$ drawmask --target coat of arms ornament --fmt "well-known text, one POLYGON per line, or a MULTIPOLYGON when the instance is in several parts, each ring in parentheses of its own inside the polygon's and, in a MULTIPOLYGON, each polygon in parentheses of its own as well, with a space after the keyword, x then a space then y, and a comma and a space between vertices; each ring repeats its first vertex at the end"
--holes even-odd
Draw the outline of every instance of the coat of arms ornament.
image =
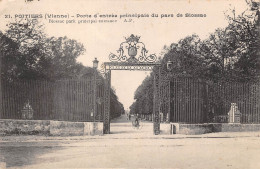
POLYGON ((117 53, 119 53, 119 55, 116 55, 112 53, 109 56, 110 61, 115 62, 126 62, 135 63, 142 62, 140 63, 146 62, 151 63, 156 61, 156 59, 157 59, 155 54, 147 55, 148 52, 145 47, 144 43, 140 42, 139 41, 140 37, 136 36, 132 34, 130 37, 126 38, 125 37, 126 41, 121 43, 120 46, 119 50, 117 50, 117 53))

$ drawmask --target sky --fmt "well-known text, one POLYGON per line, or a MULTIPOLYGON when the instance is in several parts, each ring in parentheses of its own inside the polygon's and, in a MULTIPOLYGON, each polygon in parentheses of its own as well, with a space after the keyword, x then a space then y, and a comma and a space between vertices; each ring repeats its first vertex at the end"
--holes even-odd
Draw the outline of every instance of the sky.
MULTIPOLYGON (((159 57, 164 45, 168 46, 172 43, 176 43, 181 39, 189 35, 196 34, 202 39, 204 39, 217 28, 224 28, 227 24, 224 13, 227 9, 235 7, 238 14, 247 8, 244 0, 183 0, 179 1, 175 0, 139 0, 133 1, 127 0, 123 1, 115 0, 104 1, 98 0, 94 1, 78 0, 35 0, 28 2, 25 0, 0 0, 0 15, 1 19, 0 26, 0 30, 3 31, 6 29, 6 24, 14 19, 5 18, 6 15, 41 14, 45 17, 45 14, 64 15, 76 16, 77 14, 84 15, 92 15, 93 20, 95 14, 101 15, 112 14, 120 16, 126 14, 158 14, 158 17, 140 18, 132 18, 132 22, 124 22, 124 19, 118 19, 116 23, 88 23, 78 24, 78 20, 89 20, 86 18, 76 18, 76 23, 67 24, 65 23, 49 23, 49 19, 40 19, 45 26, 46 33, 50 36, 66 36, 84 44, 86 52, 77 59, 85 66, 92 66, 92 62, 96 57, 99 61, 99 70, 101 63, 110 61, 108 55, 116 52, 119 48, 121 43, 125 41, 125 37, 129 37, 132 34, 140 36, 140 41, 144 43, 149 54, 155 54, 159 57), (175 17, 179 13, 185 15, 186 13, 195 14, 206 14, 206 17, 175 17), (161 18, 161 16, 171 15, 173 13, 174 17, 165 17, 161 18)), ((123 104, 126 109, 134 102, 134 92, 144 79, 151 72, 127 71, 117 71, 112 71, 111 84, 115 89, 119 99, 123 104)))

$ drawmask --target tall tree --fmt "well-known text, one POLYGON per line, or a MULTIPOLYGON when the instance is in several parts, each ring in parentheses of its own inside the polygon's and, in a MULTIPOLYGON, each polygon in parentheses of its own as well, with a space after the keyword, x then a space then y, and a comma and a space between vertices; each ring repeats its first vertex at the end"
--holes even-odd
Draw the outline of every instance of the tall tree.
POLYGON ((248 4, 248 9, 241 14, 237 16, 235 9, 231 9, 226 12, 226 16, 229 22, 229 24, 226 28, 218 29, 213 33, 209 37, 209 38, 203 41, 201 47, 201 55, 205 56, 207 60, 209 71, 212 77, 217 77, 217 79, 227 80, 244 81, 251 81, 256 79, 259 75, 260 62, 259 61, 259 47, 260 43, 259 36, 259 3, 251 1, 248 4))
MULTIPOLYGON (((43 26, 35 20, 16 20, 16 22, 10 23, 8 25, 8 29, 6 30, 5 37, 12 41, 14 43, 11 47, 11 51, 16 52, 11 55, 4 55, 3 62, 7 61, 8 63, 6 67, 4 68, 6 76, 5 77, 16 79, 44 79, 53 80, 59 78, 74 77, 81 72, 84 67, 76 61, 77 57, 84 53, 85 50, 83 45, 75 40, 70 39, 66 37, 61 37, 57 38, 53 37, 49 38, 47 36, 44 32, 43 26)), ((7 45, 4 49, 8 49, 7 45)))
POLYGON ((19 46, 18 44, 11 39, 9 38, 0 31, 0 50, 1 58, 0 58, 2 63, 0 68, 1 70, 1 77, 4 79, 13 79, 17 76, 16 72, 18 68, 17 67, 18 63, 17 58, 19 58, 21 54, 20 53, 18 50, 19 46))
POLYGON ((236 62, 231 62, 234 73, 239 77, 241 77, 247 80, 254 80, 260 76, 260 47, 259 49, 260 43, 260 14, 259 7, 260 3, 252 0, 246 1, 248 5, 248 9, 241 14, 237 16, 235 9, 229 11, 226 15, 229 22, 227 29, 229 32, 229 37, 230 41, 237 45, 234 51, 234 55, 236 56, 236 62))
POLYGON ((70 77, 75 77, 80 74, 83 70, 84 66, 76 62, 77 57, 84 53, 85 50, 83 45, 75 40, 69 39, 66 37, 60 37, 58 38, 52 37, 45 40, 48 45, 49 50, 48 52, 49 56, 47 57, 41 57, 39 60, 39 69, 43 74, 46 78, 54 79, 70 77))
POLYGON ((204 59, 200 54, 200 45, 201 41, 199 37, 196 35, 192 35, 186 37, 182 39, 177 43, 172 43, 168 50, 165 54, 163 59, 162 60, 163 69, 166 71, 166 64, 168 60, 173 61, 173 64, 171 73, 176 74, 186 74, 192 76, 196 76, 201 75, 204 71, 204 59))

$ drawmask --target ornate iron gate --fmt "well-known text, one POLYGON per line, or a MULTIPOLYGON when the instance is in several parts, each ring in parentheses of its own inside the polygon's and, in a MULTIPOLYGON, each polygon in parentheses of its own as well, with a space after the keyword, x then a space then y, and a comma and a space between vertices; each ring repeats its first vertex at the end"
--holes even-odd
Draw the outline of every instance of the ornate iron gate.
POLYGON ((109 134, 110 132, 110 95, 111 79, 111 70, 106 70, 105 73, 105 79, 104 92, 105 90, 104 95, 104 113, 103 130, 104 134, 109 134))
POLYGON ((160 84, 160 95, 159 93, 160 99, 160 114, 162 115, 161 120, 162 121, 166 122, 170 122, 170 113, 171 115, 170 108, 170 99, 171 95, 170 88, 170 78, 168 77, 169 73, 162 70, 160 72, 160 80, 159 78, 160 84))
POLYGON ((123 70, 146 71, 150 71, 154 70, 154 83, 153 116, 153 122, 154 134, 156 135, 160 134, 160 106, 162 102, 162 98, 160 96, 160 87, 164 83, 161 83, 162 79, 161 64, 157 61, 157 57, 153 54, 147 56, 148 51, 146 50, 145 45, 141 42, 139 42, 140 37, 132 35, 128 38, 126 38, 126 41, 120 44, 120 47, 118 51, 119 55, 116 55, 112 53, 108 56, 111 62, 105 62, 102 66, 102 71, 104 75, 105 79, 104 92, 105 90, 104 103, 104 122, 103 120, 104 126, 104 134, 110 134, 110 98, 111 76, 111 70, 123 70))

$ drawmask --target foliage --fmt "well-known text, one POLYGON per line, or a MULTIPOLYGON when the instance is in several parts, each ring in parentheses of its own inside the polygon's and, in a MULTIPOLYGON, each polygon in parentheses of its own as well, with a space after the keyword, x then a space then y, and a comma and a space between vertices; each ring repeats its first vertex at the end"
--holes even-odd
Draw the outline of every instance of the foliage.
POLYGON ((3 78, 12 77, 16 76, 14 70, 18 69, 17 68, 16 65, 18 65, 18 60, 17 62, 16 56, 19 57, 18 46, 19 45, 6 36, 1 32, 0 33, 0 53, 1 59, 0 57, 1 63, 1 77, 3 78))
POLYGON ((234 50, 232 51, 236 59, 233 63, 233 67, 232 68, 235 75, 248 81, 251 81, 259 78, 260 72, 260 57, 259 59, 260 51, 260 47, 259 49, 260 43, 260 18, 259 3, 252 1, 247 1, 248 5, 248 9, 240 15, 236 16, 236 12, 234 9, 229 12, 231 13, 226 15, 229 21, 228 27, 226 28, 228 33, 228 38, 230 39, 230 43, 235 46, 234 50))
POLYGON ((170 73, 175 74, 173 75, 180 74, 184 74, 194 76, 201 76, 201 74, 203 74, 205 67, 205 60, 200 54, 200 46, 201 42, 200 38, 196 35, 186 36, 185 38, 180 40, 177 44, 175 43, 171 44, 169 50, 165 55, 161 62, 163 66, 164 71, 167 71, 166 64, 168 60, 173 61, 173 65, 172 66, 173 68, 170 73))
POLYGON ((152 107, 149 106, 152 105, 153 99, 153 89, 152 91, 153 83, 153 77, 151 76, 147 76, 142 83, 137 89, 135 93, 134 99, 136 99, 136 100, 130 107, 130 113, 133 114, 148 114, 152 113, 152 107))
POLYGON ((236 16, 236 11, 233 9, 226 12, 226 16, 229 22, 229 24, 226 28, 218 29, 213 33, 202 44, 202 55, 207 56, 210 70, 217 70, 215 71, 211 71, 210 75, 213 76, 218 74, 218 78, 214 80, 222 80, 227 81, 229 80, 246 82, 253 81, 259 79, 260 72, 259 71, 260 65, 259 54, 260 56, 259 47, 260 43, 259 34, 260 18, 259 8, 259 4, 252 2, 248 2, 248 9, 240 15, 236 16))
POLYGON ((83 45, 75 40, 69 39, 66 37, 61 37, 57 38, 53 37, 47 37, 43 30, 43 25, 41 25, 35 20, 16 20, 16 22, 10 23, 8 24, 8 28, 5 33, 6 34, 1 33, 1 39, 5 39, 5 41, 1 41, 1 47, 6 51, 12 51, 12 55, 5 53, 3 56, 3 65, 6 65, 2 70, 3 77, 8 80, 23 79, 42 79, 53 80, 61 78, 74 77, 84 69, 84 66, 76 62, 77 57, 81 55, 85 50, 83 45))
MULTIPOLYGON (((260 27, 260 18, 259 3, 252 1, 248 1, 248 9, 239 15, 236 15, 236 11, 232 9, 226 12, 226 17, 229 23, 227 27, 217 29, 212 33, 205 40, 201 40, 196 34, 188 36, 180 40, 176 43, 172 43, 169 47, 165 46, 162 52, 163 58, 161 59, 162 69, 167 72, 167 62, 171 60, 173 64, 171 71, 167 73, 173 78, 179 76, 188 76, 194 78, 204 79, 209 84, 232 81, 237 82, 252 82, 259 81, 260 73, 260 27)), ((130 110, 133 113, 150 113, 152 112, 145 107, 153 108, 152 96, 153 90, 153 72, 151 76, 144 80, 142 84, 137 88, 135 95, 135 102, 131 105, 130 110)))
MULTIPOLYGON (((77 62, 77 58, 85 52, 83 44, 67 37, 48 37, 44 31, 44 26, 36 20, 22 19, 9 23, 7 29, 4 33, 0 31, 0 49, 2 65, 1 68, 1 75, 2 79, 11 83, 12 83, 18 80, 46 80, 53 81, 61 79, 74 78, 92 78, 94 72, 93 68, 83 66, 83 65, 77 62)), ((111 116, 116 117, 124 111, 123 105, 119 102, 115 93, 111 88, 111 116)), ((98 78, 103 78, 99 73, 98 78)))
POLYGON ((114 118, 118 117, 122 114, 124 114, 124 109, 123 104, 118 101, 118 98, 113 90, 111 90, 110 99, 110 106, 111 118, 114 118))

